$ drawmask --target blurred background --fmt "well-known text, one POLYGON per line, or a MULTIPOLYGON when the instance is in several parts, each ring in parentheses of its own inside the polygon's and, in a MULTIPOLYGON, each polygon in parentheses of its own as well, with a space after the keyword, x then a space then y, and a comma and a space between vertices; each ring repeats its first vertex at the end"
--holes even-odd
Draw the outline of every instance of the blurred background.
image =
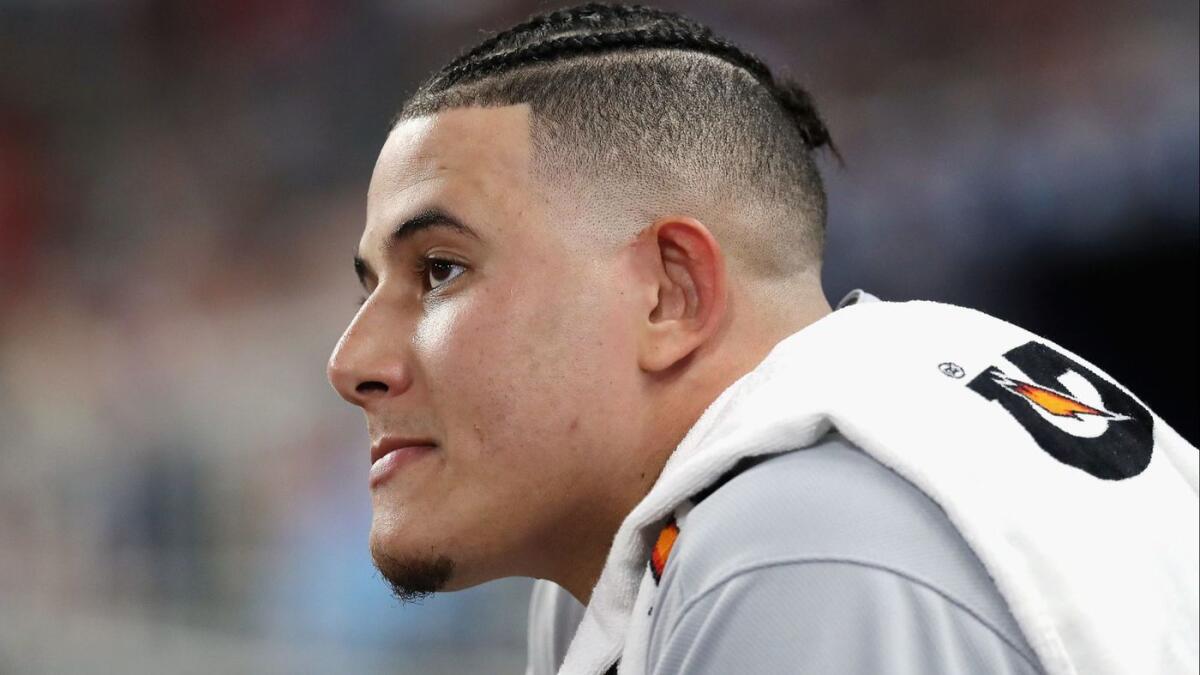
MULTIPOLYGON (((367 182, 391 115, 419 79, 488 33, 561 3, 301 0, 175 1, 1 0, 0 5, 0 673, 124 672, 517 673, 523 667, 527 580, 507 580, 411 606, 398 606, 369 563, 366 434, 360 414, 337 398, 324 379, 325 358, 353 312, 357 292, 350 259, 362 227, 367 182)), ((889 299, 933 299, 976 307, 1061 342, 1121 380, 1195 444, 1197 438, 1198 107, 1197 3, 1193 0, 1005 0, 873 2, 745 0, 727 4, 670 2, 810 85, 847 163, 826 162, 831 201, 826 281, 832 302, 857 286, 889 299)))

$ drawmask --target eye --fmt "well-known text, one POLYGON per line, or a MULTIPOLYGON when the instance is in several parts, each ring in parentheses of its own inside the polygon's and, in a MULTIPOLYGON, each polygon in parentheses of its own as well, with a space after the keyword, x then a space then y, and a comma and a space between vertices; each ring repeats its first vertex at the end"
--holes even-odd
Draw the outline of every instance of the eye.
POLYGON ((428 282, 428 289, 434 290, 460 276, 465 270, 464 266, 451 261, 437 258, 424 258, 421 262, 420 271, 424 282, 428 282))

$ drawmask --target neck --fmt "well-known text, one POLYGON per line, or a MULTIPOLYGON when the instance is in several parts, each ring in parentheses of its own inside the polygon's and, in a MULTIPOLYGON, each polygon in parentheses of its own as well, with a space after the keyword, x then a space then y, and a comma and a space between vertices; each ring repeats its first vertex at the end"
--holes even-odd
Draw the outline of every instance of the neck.
POLYGON ((707 354, 697 353, 698 358, 683 372, 670 377, 656 397, 660 403, 644 407, 652 412, 643 421, 653 432, 654 440, 646 444, 646 451, 633 454, 642 461, 628 463, 612 477, 612 485, 624 487, 618 493, 610 494, 607 503, 612 506, 598 521, 596 513, 580 514, 585 521, 595 523, 591 532, 578 534, 567 557, 569 561, 553 579, 585 606, 590 602, 593 590, 600 577, 616 534, 627 516, 650 491, 672 453, 714 399, 738 379, 755 368, 778 342, 829 314, 833 310, 820 294, 817 302, 802 303, 805 311, 770 322, 759 323, 739 336, 731 334, 724 340, 715 341, 707 354), (697 368, 697 362, 715 364, 710 368, 697 368))

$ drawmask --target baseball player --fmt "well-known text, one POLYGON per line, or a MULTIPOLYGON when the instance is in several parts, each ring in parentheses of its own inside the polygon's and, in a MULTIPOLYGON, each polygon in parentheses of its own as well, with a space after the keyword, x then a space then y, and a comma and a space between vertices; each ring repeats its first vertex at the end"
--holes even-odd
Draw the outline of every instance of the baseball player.
POLYGON ((369 187, 367 217, 354 265, 366 295, 328 362, 329 379, 343 398, 364 409, 371 438, 372 555, 400 598, 465 588, 509 575, 540 578, 530 607, 530 675, 611 673, 1196 673, 1199 629, 1197 451, 1131 393, 1085 359, 1035 334, 972 310, 929 302, 885 303, 858 291, 831 308, 819 281, 827 203, 814 157, 834 146, 809 93, 710 29, 677 14, 639 6, 585 5, 543 14, 480 43, 434 74, 403 106, 383 146, 369 187))

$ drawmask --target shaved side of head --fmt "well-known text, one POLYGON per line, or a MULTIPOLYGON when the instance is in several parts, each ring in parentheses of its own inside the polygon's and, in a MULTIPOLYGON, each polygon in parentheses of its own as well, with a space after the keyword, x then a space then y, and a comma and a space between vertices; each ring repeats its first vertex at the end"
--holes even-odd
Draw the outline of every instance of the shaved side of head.
POLYGON ((535 18, 468 51, 421 86, 400 111, 396 121, 434 114, 452 108, 529 104, 535 172, 552 193, 569 195, 573 220, 588 241, 620 246, 658 216, 674 214, 692 215, 709 227, 740 274, 786 286, 819 279, 827 201, 814 154, 831 141, 806 92, 794 84, 776 81, 762 62, 682 16, 658 10, 595 5, 564 10, 535 18))

